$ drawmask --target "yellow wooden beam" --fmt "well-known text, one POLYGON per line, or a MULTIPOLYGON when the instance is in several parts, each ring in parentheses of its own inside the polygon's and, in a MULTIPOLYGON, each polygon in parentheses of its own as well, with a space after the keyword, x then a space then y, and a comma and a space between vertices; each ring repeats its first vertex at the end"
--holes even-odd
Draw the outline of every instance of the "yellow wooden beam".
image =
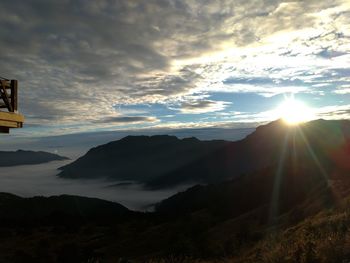
POLYGON ((0 133, 8 133, 10 128, 21 128, 23 125, 24 120, 24 116, 20 114, 9 112, 4 112, 0 111, 0 133))
POLYGON ((23 124, 24 120, 24 116, 20 114, 16 113, 8 112, 4 112, 0 111, 0 120, 16 122, 22 122, 23 124))
POLYGON ((10 121, 0 120, 0 126, 2 127, 15 128, 19 128, 21 127, 21 123, 10 121))

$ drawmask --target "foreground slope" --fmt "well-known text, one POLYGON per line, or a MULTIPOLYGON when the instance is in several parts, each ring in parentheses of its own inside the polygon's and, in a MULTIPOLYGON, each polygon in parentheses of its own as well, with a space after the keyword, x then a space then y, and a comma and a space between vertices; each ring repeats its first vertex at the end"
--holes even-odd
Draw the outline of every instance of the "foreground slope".
MULTIPOLYGON (((0 262, 7 262, 144 262, 152 263, 157 262, 187 263, 192 262, 262 263, 281 262, 289 263, 312 262, 347 262, 350 257, 349 235, 350 231, 349 200, 345 199, 330 207, 321 209, 319 213, 314 213, 293 222, 287 221, 294 216, 292 212, 284 213, 275 224, 265 223, 259 223, 259 211, 253 211, 234 217, 223 217, 203 210, 166 219, 158 215, 137 215, 125 220, 107 222, 90 220, 75 222, 66 216, 62 216, 57 220, 53 217, 39 220, 39 224, 28 224, 26 220, 22 221, 17 220, 16 224, 0 224, 0 262)), ((306 205, 301 209, 307 209, 306 205)))
POLYGON ((102 221, 107 222, 111 220, 118 220, 133 214, 130 210, 120 204, 99 199, 69 195, 65 195, 46 197, 39 197, 24 198, 8 193, 0 193, 0 222, 3 224, 14 224, 15 222, 26 223, 35 222, 33 223, 44 222, 41 220, 54 221, 59 222, 60 219, 68 219, 72 220, 71 223, 78 221, 84 222, 85 221, 102 221))

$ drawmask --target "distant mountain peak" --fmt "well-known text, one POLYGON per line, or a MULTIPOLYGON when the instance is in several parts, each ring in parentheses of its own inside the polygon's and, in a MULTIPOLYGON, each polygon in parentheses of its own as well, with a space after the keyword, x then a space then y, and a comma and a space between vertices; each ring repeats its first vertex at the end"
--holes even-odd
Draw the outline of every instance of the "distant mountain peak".
POLYGON ((126 143, 142 143, 146 142, 151 143, 187 143, 191 142, 196 143, 200 143, 201 141, 195 137, 188 137, 181 139, 177 137, 172 135, 168 135, 164 134, 165 135, 151 135, 153 136, 142 135, 136 136, 138 135, 131 135, 124 137, 118 141, 114 141, 110 143, 112 144, 116 144, 121 142, 126 143))
POLYGON ((200 140, 198 138, 194 137, 185 137, 187 138, 183 138, 182 141, 195 142, 199 142, 200 140))
POLYGON ((72 163, 60 168, 62 171, 59 176, 68 177, 79 175, 88 178, 100 177, 115 178, 119 180, 129 180, 143 182, 147 182, 185 166, 197 160, 200 160, 204 155, 210 154, 228 143, 224 141, 201 141, 193 137, 181 139, 174 136, 166 135, 156 135, 152 136, 127 136, 118 141, 114 141, 104 145, 101 145, 92 149, 85 155, 72 163))
POLYGON ((152 141, 150 140, 157 141, 161 140, 168 141, 172 141, 177 140, 179 139, 175 136, 167 135, 154 135, 150 136, 144 135, 129 135, 119 140, 120 141, 129 141, 127 142, 134 141, 152 141))
POLYGON ((0 151, 0 167, 5 166, 27 165, 32 164, 39 164, 48 162, 53 161, 58 161, 69 160, 69 158, 55 154, 47 152, 41 151, 31 151, 19 149, 20 150, 14 151, 0 151))

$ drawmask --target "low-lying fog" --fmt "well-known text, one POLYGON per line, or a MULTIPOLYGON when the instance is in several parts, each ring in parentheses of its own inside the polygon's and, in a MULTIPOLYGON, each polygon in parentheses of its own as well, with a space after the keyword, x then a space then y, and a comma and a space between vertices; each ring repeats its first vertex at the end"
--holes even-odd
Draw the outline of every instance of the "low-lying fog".
POLYGON ((109 182, 97 180, 77 180, 63 179, 56 176, 58 173, 57 168, 66 164, 83 155, 92 147, 112 141, 120 139, 125 136, 130 135, 148 135, 165 134, 174 135, 180 138, 190 137, 193 136, 203 140, 221 139, 233 141, 242 139, 256 129, 245 127, 241 125, 241 128, 208 128, 176 130, 122 131, 100 132, 86 133, 44 137, 22 137, 18 135, 7 135, 0 143, 0 150, 9 150, 11 151, 21 149, 39 151, 46 151, 62 155, 70 158, 73 160, 65 161, 53 162, 46 164, 9 167, 0 167, 0 192, 6 192, 15 194, 25 197, 29 197, 38 195, 47 196, 63 194, 79 195, 91 197, 95 197, 120 203, 131 209, 140 210, 150 210, 153 204, 162 200, 182 190, 187 189, 190 185, 180 187, 173 189, 155 191, 145 190, 139 185, 129 185, 113 186, 119 182, 109 182))
POLYGON ((151 210, 153 204, 174 194, 189 187, 189 185, 173 189, 150 191, 152 190, 144 190, 141 186, 134 184, 128 185, 114 186, 119 182, 115 182, 96 180, 79 180, 63 179, 56 176, 58 173, 57 168, 71 162, 72 160, 67 161, 57 161, 44 164, 34 165, 28 165, 9 167, 0 167, 0 192, 6 192, 18 195, 24 197, 28 197, 40 195, 47 196, 65 194, 94 197, 117 202, 133 210, 151 210))

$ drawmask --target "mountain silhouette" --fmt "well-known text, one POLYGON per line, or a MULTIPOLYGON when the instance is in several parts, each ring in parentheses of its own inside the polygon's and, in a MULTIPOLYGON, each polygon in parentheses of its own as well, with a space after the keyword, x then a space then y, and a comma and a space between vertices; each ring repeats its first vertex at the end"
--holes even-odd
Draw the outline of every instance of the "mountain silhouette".
POLYGON ((0 231, 5 237, 0 248, 0 262, 27 262, 31 256, 34 263, 44 259, 48 262, 56 262, 56 258, 66 255, 60 262, 94 262, 103 260, 107 262, 138 262, 299 262, 342 262, 349 257, 348 238, 350 226, 349 206, 350 200, 350 126, 349 121, 333 121, 317 120, 297 126, 286 126, 281 120, 258 127, 255 132, 240 141, 234 142, 217 141, 203 142, 193 138, 181 140, 170 136, 148 137, 144 136, 130 137, 91 149, 85 156, 67 166, 76 178, 85 177, 78 170, 87 165, 88 178, 103 176, 110 178, 121 178, 118 173, 127 171, 126 177, 146 182, 150 187, 163 187, 190 180, 206 182, 174 195, 156 204, 155 212, 146 213, 132 212, 117 204, 101 200, 71 196, 22 198, 8 194, 0 194, 0 231), (152 167, 146 167, 151 161, 152 167), (99 169, 105 173, 99 175, 99 169), (173 166, 166 170, 168 164, 173 166))
POLYGON ((68 160, 69 158, 54 154, 42 151, 34 151, 19 150, 15 151, 0 151, 0 167, 11 166, 21 165, 36 164, 47 163, 45 162, 55 161, 68 160))
POLYGON ((158 178, 149 183, 151 186, 158 187, 177 184, 188 180, 189 179, 202 183, 213 183, 228 179, 236 178, 244 174, 260 170, 267 167, 276 166, 285 159, 290 162, 294 162, 290 169, 295 169, 295 173, 310 170, 315 172, 324 174, 331 173, 333 168, 341 166, 345 168, 348 159, 347 148, 349 144, 350 132, 350 121, 346 120, 340 120, 330 121, 321 119, 295 126, 288 126, 281 120, 275 121, 265 125, 259 126, 256 131, 249 135, 245 139, 235 142, 231 142, 224 147, 195 161, 168 174, 158 178))
POLYGON ((347 169, 349 165, 347 163, 350 132, 350 122, 346 120, 316 120, 296 126, 288 126, 281 119, 265 125, 259 126, 255 131, 244 139, 236 142, 220 141, 201 141, 194 138, 181 139, 171 136, 129 136, 117 141, 93 148, 88 153, 72 163, 60 168, 62 170, 59 176, 71 178, 108 178, 118 180, 129 180, 144 183, 149 187, 154 188, 170 187, 175 185, 194 182, 201 183, 215 183, 225 180, 231 179, 269 167, 277 167, 283 158, 288 162, 290 167, 296 172, 321 174, 325 175, 334 172, 333 169, 347 169))
POLYGON ((155 179, 170 173, 193 162, 201 159, 205 156, 212 153, 230 143, 223 141, 201 141, 195 138, 186 138, 181 140, 174 136, 161 135, 159 136, 128 136, 120 140, 93 148, 85 155, 74 162, 60 168, 62 171, 58 176, 73 178, 97 178, 104 177, 119 180, 137 181, 143 183, 150 182, 155 179))
POLYGON ((133 214, 130 210, 120 204, 99 199, 69 195, 65 195, 46 197, 39 197, 24 198, 8 193, 0 193, 0 221, 3 224, 13 224, 16 222, 28 223, 33 222, 40 223, 47 222, 60 224, 65 223, 71 224, 74 222, 95 222, 102 221, 105 223, 111 221, 117 221, 133 214))

